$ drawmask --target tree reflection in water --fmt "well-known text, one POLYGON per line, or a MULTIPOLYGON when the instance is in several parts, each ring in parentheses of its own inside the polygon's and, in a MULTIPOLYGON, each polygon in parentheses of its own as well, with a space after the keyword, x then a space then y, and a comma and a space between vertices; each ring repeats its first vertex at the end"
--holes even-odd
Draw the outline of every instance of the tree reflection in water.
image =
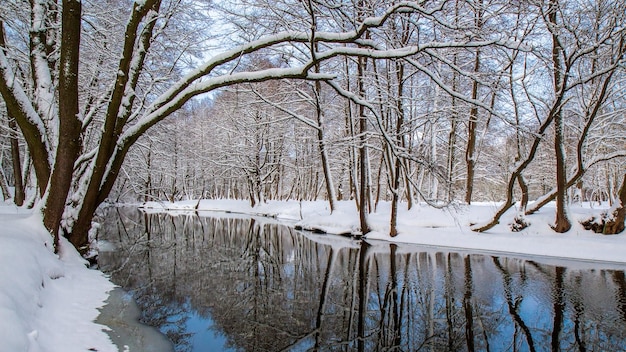
POLYGON ((178 351, 199 351, 219 349, 250 351, 395 351, 446 351, 626 350, 626 285, 623 270, 580 269, 548 265, 521 259, 449 252, 385 243, 372 244, 333 236, 306 234, 286 227, 248 218, 150 215, 134 210, 112 210, 106 217, 99 237, 112 242, 119 248, 114 252, 102 252, 98 261, 115 283, 132 292, 143 312, 143 322, 160 328, 176 345, 178 351), (222 335, 220 346, 207 346, 197 335, 222 335), (190 329, 191 317, 206 325, 201 331, 190 329))

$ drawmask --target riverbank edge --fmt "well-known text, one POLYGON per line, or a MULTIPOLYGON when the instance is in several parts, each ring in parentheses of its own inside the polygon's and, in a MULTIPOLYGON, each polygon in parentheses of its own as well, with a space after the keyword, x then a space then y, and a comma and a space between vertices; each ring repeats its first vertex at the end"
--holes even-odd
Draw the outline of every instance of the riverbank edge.
POLYGON ((119 351, 168 352, 174 352, 174 345, 167 337, 156 328, 140 322, 141 311, 133 297, 130 293, 119 287, 116 287, 108 292, 108 297, 104 306, 100 309, 100 313, 94 322, 105 326, 109 329, 105 331, 114 345, 116 345, 119 351))
MULTIPOLYGON (((368 240, 385 241, 391 243, 403 243, 433 247, 531 257, 533 256, 611 264, 626 265, 626 232, 609 236, 596 234, 584 229, 579 222, 607 209, 608 205, 600 206, 589 204, 570 208, 569 215, 573 225, 571 230, 563 234, 555 233, 550 226, 554 219, 554 206, 548 205, 535 214, 524 218, 531 225, 519 232, 513 232, 510 227, 518 213, 514 208, 507 212, 496 227, 486 233, 478 233, 471 230, 471 224, 480 223, 490 218, 497 208, 498 203, 480 203, 472 205, 454 205, 440 209, 418 204, 409 210, 405 204, 401 204, 398 219, 398 236, 392 238, 388 235, 390 207, 389 202, 380 202, 376 212, 369 214, 368 221, 372 231, 362 237, 368 240)), ((331 214, 327 201, 269 201, 251 208, 249 201, 224 199, 214 200, 202 199, 177 202, 148 202, 134 205, 149 213, 165 212, 173 215, 192 212, 201 215, 209 213, 221 213, 270 218, 294 228, 320 233, 339 235, 360 235, 357 211, 353 201, 339 201, 335 210, 331 214)))

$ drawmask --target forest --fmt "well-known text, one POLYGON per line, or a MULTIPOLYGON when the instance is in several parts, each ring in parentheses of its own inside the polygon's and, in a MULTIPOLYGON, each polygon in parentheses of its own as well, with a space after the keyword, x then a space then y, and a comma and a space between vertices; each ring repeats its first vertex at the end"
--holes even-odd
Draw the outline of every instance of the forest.
POLYGON ((367 215, 382 201, 391 202, 390 235, 395 236, 398 207, 411 207, 421 202, 433 207, 498 201, 492 221, 472 229, 487 232, 512 206, 518 207, 520 227, 524 217, 555 201, 554 232, 567 232, 572 226, 567 209, 576 202, 610 203, 611 210, 584 223, 589 230, 606 233, 622 232, 626 210, 626 3, 619 0, 436 0, 430 1, 344 0, 222 0, 218 1, 152 0, 61 1, 57 0, 3 0, 0 21, 0 186, 5 200, 42 209, 44 224, 54 237, 65 236, 79 249, 87 245, 93 215, 102 203, 228 198, 249 200, 252 206, 271 200, 326 200, 332 212, 338 200, 353 200, 359 210, 361 232, 368 233, 367 215))

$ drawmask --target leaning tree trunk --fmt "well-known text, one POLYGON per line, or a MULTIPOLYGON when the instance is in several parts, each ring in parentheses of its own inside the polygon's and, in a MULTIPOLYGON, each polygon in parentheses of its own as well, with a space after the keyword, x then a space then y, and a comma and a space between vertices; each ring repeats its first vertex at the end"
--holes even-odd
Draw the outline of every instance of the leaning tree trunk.
POLYGON ((581 223, 587 230, 591 230, 597 233, 607 234, 618 234, 625 230, 626 210, 626 173, 624 173, 622 183, 618 195, 618 201, 610 212, 603 214, 599 220, 594 217, 581 223))
POLYGON ((140 134, 130 137, 127 145, 120 149, 116 145, 122 132, 123 127, 130 117, 132 110, 123 108, 123 104, 132 104, 136 96, 132 94, 130 99, 124 99, 124 93, 127 89, 134 90, 137 85, 139 68, 142 66, 149 48, 151 35, 156 21, 155 17, 159 12, 160 0, 152 0, 134 4, 131 17, 127 24, 126 29, 123 53, 118 65, 119 73, 115 79, 114 89, 108 102, 99 144, 86 190, 75 219, 67 237, 77 249, 86 246, 89 241, 88 235, 93 215, 98 207, 108 196, 114 184, 128 149, 138 138, 140 134), (138 33, 139 25, 144 19, 148 24, 138 33), (136 42, 140 42, 137 56, 133 54, 136 46, 136 42))
MULTIPOLYGON (((39 196, 43 196, 47 188, 51 170, 49 162, 49 152, 46 145, 46 138, 36 126, 29 121, 28 110, 18 96, 25 95, 24 91, 19 89, 19 85, 15 84, 6 84, 17 80, 12 69, 6 69, 10 67, 6 56, 0 54, 0 94, 5 104, 8 115, 15 120, 21 131, 30 153, 35 174, 38 182, 39 196)), ((0 20, 0 53, 8 50, 5 38, 4 27, 4 23, 0 20)), ((31 27, 31 46, 34 50, 39 48, 34 41, 37 37, 37 43, 41 43, 42 39, 39 32, 31 27)), ((31 60, 38 56, 31 54, 31 60)), ((46 42, 44 34, 43 37, 43 42, 46 42)))
POLYGON ((537 130, 528 154, 524 160, 518 163, 516 168, 510 174, 506 190, 506 199, 494 216, 488 223, 480 225, 474 225, 471 230, 478 232, 483 232, 488 230, 499 224, 501 216, 513 206, 514 202, 514 196, 513 192, 515 184, 522 173, 533 160, 537 151, 543 135, 551 124, 557 112, 557 110, 562 100, 562 94, 554 103, 549 114, 538 130, 537 130))

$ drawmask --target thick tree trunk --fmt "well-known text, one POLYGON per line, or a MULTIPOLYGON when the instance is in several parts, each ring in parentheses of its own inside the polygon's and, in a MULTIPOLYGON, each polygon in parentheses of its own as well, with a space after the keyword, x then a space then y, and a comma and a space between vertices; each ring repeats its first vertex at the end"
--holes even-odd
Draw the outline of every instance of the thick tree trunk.
POLYGON ((476 130, 476 117, 471 115, 476 115, 477 108, 472 106, 470 115, 470 119, 468 123, 468 142, 466 152, 466 159, 465 157, 467 171, 466 178, 466 185, 465 204, 471 204, 473 192, 474 184, 475 166, 476 160, 475 160, 476 130))
MULTIPOLYGON (((59 228, 63 214, 68 193, 71 186, 74 164, 79 154, 81 146, 80 136, 82 124, 78 117, 79 113, 78 86, 78 72, 81 26, 81 1, 63 1, 62 12, 62 28, 59 85, 59 135, 58 146, 53 170, 50 180, 50 185, 45 204, 43 208, 44 224, 53 236, 55 240, 55 244, 58 243, 59 228)), ((83 243, 72 243, 78 248, 83 243)))

